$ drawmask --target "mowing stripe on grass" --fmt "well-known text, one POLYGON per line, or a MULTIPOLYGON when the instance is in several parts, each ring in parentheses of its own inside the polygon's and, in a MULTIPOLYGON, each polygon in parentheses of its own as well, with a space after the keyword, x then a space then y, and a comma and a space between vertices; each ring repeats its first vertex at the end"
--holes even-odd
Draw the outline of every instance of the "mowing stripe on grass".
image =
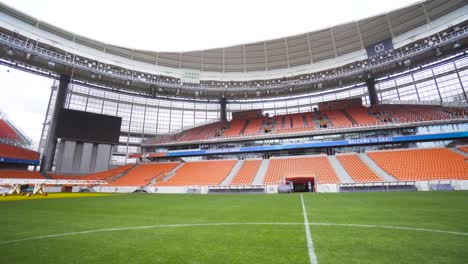
POLYGON ((301 198, 302 210, 304 218, 304 225, 306 234, 307 242, 307 246, 309 255, 310 263, 313 264, 317 264, 317 257, 315 253, 313 242, 310 230, 310 226, 308 218, 306 209, 304 203, 303 196, 301 193, 300 198, 301 198))
MULTIPOLYGON (((190 227, 199 227, 222 226, 256 225, 304 225, 304 223, 292 222, 247 222, 243 223, 217 223, 195 224, 177 224, 161 225, 143 226, 129 227, 113 228, 90 230, 81 231, 47 235, 25 238, 6 241, 0 241, 0 245, 4 244, 8 244, 25 241, 59 237, 75 235, 117 231, 145 229, 167 228, 190 227)), ((464 236, 468 236, 468 233, 462 232, 427 229, 423 228, 400 227, 396 226, 381 226, 377 225, 355 224, 322 223, 309 223, 309 225, 316 226, 329 226, 352 227, 374 228, 395 229, 400 230, 419 231, 428 232, 441 233, 464 236)))

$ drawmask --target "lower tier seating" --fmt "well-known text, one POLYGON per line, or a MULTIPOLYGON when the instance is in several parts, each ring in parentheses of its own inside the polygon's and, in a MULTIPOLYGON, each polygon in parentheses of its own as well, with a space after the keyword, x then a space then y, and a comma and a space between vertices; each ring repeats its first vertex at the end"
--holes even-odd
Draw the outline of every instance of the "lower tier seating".
POLYGON ((55 179, 78 180, 106 180, 113 177, 117 176, 121 174, 135 166, 137 166, 134 164, 129 164, 121 166, 109 170, 95 173, 82 175, 68 175, 52 174, 48 175, 55 179))
POLYGON ((335 173, 326 155, 320 155, 320 156, 284 158, 271 159, 264 181, 265 184, 277 184, 283 182, 285 177, 307 177, 314 176, 321 184, 332 183, 330 184, 339 183, 339 179, 335 173))
POLYGON ((378 151, 366 152, 379 166, 398 180, 438 180, 449 179, 468 180, 468 162, 465 161, 465 157, 450 150, 445 148, 433 148, 429 149, 416 149, 398 150, 378 151))
POLYGON ((45 179, 39 172, 33 171, 28 171, 10 170, 0 170, 0 178, 6 178, 25 179, 45 179))
POLYGON ((250 185, 254 178, 261 164, 261 160, 245 160, 241 168, 237 174, 232 181, 230 185, 250 185))
POLYGON ((336 157, 343 166, 348 174, 352 177, 355 182, 377 182, 383 180, 373 171, 354 153, 338 155, 336 157))
POLYGON ((150 184, 150 181, 155 178, 170 171, 176 167, 180 163, 174 162, 168 163, 161 163, 147 164, 143 164, 131 170, 124 176, 112 182, 109 182, 109 185, 114 186, 144 186, 150 184))
POLYGON ((219 185, 227 176, 230 172, 237 161, 238 160, 214 160, 212 161, 199 161, 187 162, 181 167, 177 171, 175 175, 171 177, 168 181, 164 182, 159 182, 154 185, 159 186, 185 186, 208 185, 219 185))
POLYGON ((462 151, 468 153, 468 145, 465 145, 461 146, 457 146, 457 149, 462 151))

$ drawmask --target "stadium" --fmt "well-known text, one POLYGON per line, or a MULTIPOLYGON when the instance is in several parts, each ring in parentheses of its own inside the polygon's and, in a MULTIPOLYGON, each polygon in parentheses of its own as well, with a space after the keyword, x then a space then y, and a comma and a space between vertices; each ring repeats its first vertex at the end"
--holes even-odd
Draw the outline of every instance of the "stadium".
POLYGON ((5 112, 0 114, 0 263, 274 263, 465 263, 468 258, 468 27, 468 0, 425 0, 377 15, 297 35, 212 49, 178 52, 164 52, 132 49, 78 35, 0 2, 0 65, 49 80, 52 84, 43 126, 38 149, 31 150, 31 140, 5 112))

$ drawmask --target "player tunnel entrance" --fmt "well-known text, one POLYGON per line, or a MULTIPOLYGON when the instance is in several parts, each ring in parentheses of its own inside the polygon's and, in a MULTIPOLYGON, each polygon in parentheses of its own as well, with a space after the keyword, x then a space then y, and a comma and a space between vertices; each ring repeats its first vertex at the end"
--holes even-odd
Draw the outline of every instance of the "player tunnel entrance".
POLYGON ((302 177, 289 177, 285 178, 285 181, 287 185, 289 185, 291 193, 292 192, 314 192, 315 190, 315 178, 311 176, 310 177, 306 177, 300 176, 302 177))

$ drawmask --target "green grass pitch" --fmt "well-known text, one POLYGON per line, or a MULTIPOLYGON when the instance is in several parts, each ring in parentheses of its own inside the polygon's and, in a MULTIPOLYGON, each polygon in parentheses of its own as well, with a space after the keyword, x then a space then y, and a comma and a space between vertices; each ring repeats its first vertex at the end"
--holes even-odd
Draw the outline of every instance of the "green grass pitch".
MULTIPOLYGON (((83 198, 6 201, 0 202, 0 263, 309 263, 303 213, 299 194, 279 195, 164 195, 130 194, 83 198)), ((333 194, 302 194, 310 223, 310 228, 318 263, 466 263, 468 259, 468 192, 418 192, 414 193, 355 193, 333 194), (434 232, 429 230, 453 231, 458 233, 434 232), (410 229, 395 229, 390 227, 407 227, 410 229)))

